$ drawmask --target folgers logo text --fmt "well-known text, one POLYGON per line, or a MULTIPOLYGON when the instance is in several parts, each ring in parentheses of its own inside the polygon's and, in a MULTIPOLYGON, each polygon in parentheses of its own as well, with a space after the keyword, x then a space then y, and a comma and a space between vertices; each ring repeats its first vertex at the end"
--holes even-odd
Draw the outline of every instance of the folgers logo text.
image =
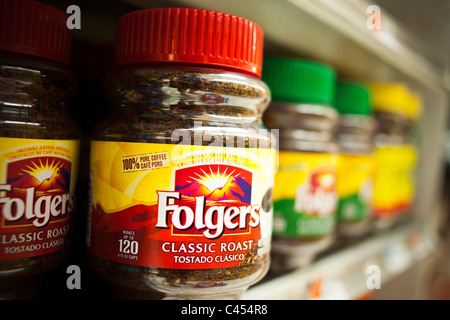
POLYGON ((65 159, 54 157, 38 157, 40 158, 25 159, 9 163, 7 167, 7 184, 0 185, 0 211, 4 227, 33 225, 36 227, 44 227, 51 221, 65 219, 68 213, 72 212, 74 207, 74 196, 70 191, 70 181, 71 163, 65 159))
POLYGON ((332 170, 323 170, 323 171, 312 172, 309 183, 302 184, 297 187, 295 199, 294 208, 297 212, 301 212, 308 215, 314 215, 320 217, 324 217, 332 215, 335 212, 338 198, 336 190, 336 173, 332 170))
POLYGON ((252 173, 241 168, 224 165, 203 165, 178 170, 175 174, 175 191, 158 191, 158 204, 156 228, 171 228, 172 235, 202 235, 209 239, 216 239, 225 234, 241 234, 250 233, 252 228, 257 228, 260 223, 260 205, 251 205, 252 173))

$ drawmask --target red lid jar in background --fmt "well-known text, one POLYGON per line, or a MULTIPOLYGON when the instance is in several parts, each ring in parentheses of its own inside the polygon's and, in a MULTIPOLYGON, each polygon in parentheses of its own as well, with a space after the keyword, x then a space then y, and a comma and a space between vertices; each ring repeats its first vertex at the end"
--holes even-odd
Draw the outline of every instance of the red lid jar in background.
POLYGON ((74 76, 68 68, 70 53, 71 32, 66 27, 67 14, 46 4, 28 0, 15 1, 0 0, 0 189, 0 233, 2 237, 0 244, 0 297, 7 299, 24 299, 33 297, 37 292, 40 278, 62 264, 68 256, 73 230, 79 137, 79 130, 68 115, 67 104, 74 90, 74 76))
POLYGON ((205 299, 240 297, 247 287, 260 279, 268 270, 271 233, 274 151, 269 133, 259 128, 262 114, 270 100, 269 89, 260 79, 262 62, 263 34, 259 26, 248 20, 224 13, 195 9, 168 8, 143 10, 127 14, 119 20, 117 30, 115 68, 106 79, 106 92, 115 112, 97 127, 91 147, 92 205, 88 218, 87 235, 88 260, 94 273, 111 284, 120 297, 130 297, 130 290, 146 298, 205 299))
POLYGON ((62 63, 66 65, 69 64, 71 45, 71 30, 67 29, 66 22, 68 15, 62 11, 49 5, 35 1, 27 0, 2 0, 0 3, 0 51, 22 54, 43 58, 62 63))

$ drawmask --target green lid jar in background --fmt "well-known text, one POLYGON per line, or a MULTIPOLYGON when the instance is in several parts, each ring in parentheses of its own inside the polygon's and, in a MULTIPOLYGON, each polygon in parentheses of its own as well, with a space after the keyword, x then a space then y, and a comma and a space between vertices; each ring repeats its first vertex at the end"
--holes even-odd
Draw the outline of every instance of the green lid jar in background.
POLYGON ((316 104, 330 105, 333 103, 335 92, 335 71, 330 66, 310 61, 293 59, 271 58, 265 58, 263 64, 263 80, 270 88, 273 100, 278 100, 292 102, 300 102, 316 104))
POLYGON ((327 65, 315 62, 297 59, 266 58, 263 63, 263 80, 271 91, 272 101, 262 118, 266 129, 279 129, 279 159, 273 195, 274 205, 274 219, 272 245, 272 256, 271 269, 276 272, 283 272, 307 265, 322 251, 332 245, 335 226, 335 213, 337 205, 336 185, 336 175, 338 146, 334 140, 334 132, 338 119, 338 113, 333 106, 335 95, 336 77, 334 69, 327 65))
POLYGON ((297 59, 271 58, 265 58, 263 64, 263 81, 268 85, 271 92, 272 103, 263 116, 264 125, 269 129, 279 129, 280 139, 280 149, 294 151, 337 152, 336 145, 333 139, 333 131, 337 123, 338 114, 333 105, 335 95, 336 77, 335 70, 328 65, 310 61, 297 59))
POLYGON ((348 114, 359 115, 372 116, 372 108, 370 102, 370 96, 369 91, 367 87, 361 84, 350 82, 338 82, 336 92, 334 104, 340 114, 348 114))
POLYGON ((336 139, 340 147, 341 152, 353 154, 370 154, 373 150, 373 137, 376 124, 372 116, 373 112, 371 104, 370 91, 365 85, 355 82, 338 82, 336 86, 336 90, 334 106, 339 113, 339 120, 336 132, 336 139))
POLYGON ((337 215, 337 229, 339 237, 348 238, 360 237, 370 231, 370 227, 374 172, 373 143, 373 136, 375 132, 375 122, 372 116, 372 110, 369 90, 366 86, 355 82, 338 82, 334 104, 340 115, 336 133, 336 140, 340 147, 337 175, 337 192, 339 197, 337 215))

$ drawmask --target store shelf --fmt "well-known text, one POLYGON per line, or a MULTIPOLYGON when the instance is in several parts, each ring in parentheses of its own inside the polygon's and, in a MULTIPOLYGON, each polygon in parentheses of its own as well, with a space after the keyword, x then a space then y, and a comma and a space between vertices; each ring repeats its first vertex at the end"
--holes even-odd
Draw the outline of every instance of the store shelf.
POLYGON ((439 242, 432 230, 419 224, 411 223, 391 231, 371 237, 349 247, 340 249, 336 248, 335 252, 327 254, 309 266, 278 276, 268 275, 268 279, 263 281, 248 290, 243 298, 250 300, 276 299, 283 300, 308 299, 357 299, 372 290, 382 289, 385 284, 415 264, 428 257, 437 247, 439 242))

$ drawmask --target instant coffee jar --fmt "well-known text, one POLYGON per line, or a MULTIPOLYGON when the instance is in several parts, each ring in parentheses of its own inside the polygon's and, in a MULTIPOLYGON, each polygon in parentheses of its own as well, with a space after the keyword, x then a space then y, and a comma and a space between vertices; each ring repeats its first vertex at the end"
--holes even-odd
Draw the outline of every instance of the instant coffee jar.
POLYGON ((419 148, 413 134, 414 123, 420 118, 420 104, 407 85, 400 83, 371 83, 369 86, 371 94, 371 98, 374 109, 374 115, 378 125, 375 134, 375 161, 376 167, 374 183, 373 210, 374 230, 384 230, 412 217, 411 213, 414 205, 416 190, 416 179, 419 148))
POLYGON ((70 117, 66 107, 75 87, 75 76, 69 68, 71 33, 66 26, 67 15, 54 7, 30 0, 18 1, 1 0, 0 5, 0 198, 0 297, 7 299, 25 299, 33 297, 37 292, 37 285, 43 276, 60 265, 68 255, 74 226, 75 188, 77 177, 77 166, 80 132, 70 117))
POLYGON ((260 128, 261 116, 270 99, 269 89, 261 80, 263 37, 262 29, 251 21, 229 14, 199 9, 163 8, 137 11, 125 15, 118 21, 116 44, 115 68, 106 80, 106 92, 115 112, 97 128, 91 147, 91 209, 88 220, 87 239, 88 258, 93 272, 111 284, 119 297, 128 294, 143 298, 194 299, 239 298, 248 286, 261 279, 268 270, 272 224, 272 196, 275 150, 272 145, 272 136, 260 128))
POLYGON ((276 272, 283 272, 310 264, 318 254, 326 249, 333 243, 336 221, 337 194, 336 189, 336 170, 339 147, 334 139, 334 131, 337 125, 338 113, 333 106, 335 90, 335 72, 330 66, 310 61, 273 57, 268 57, 264 59, 263 78, 270 88, 273 100, 264 114, 263 121, 267 129, 279 129, 279 156, 278 169, 276 173, 273 197, 274 201, 274 221, 272 247, 272 269, 276 272))
POLYGON ((337 180, 337 190, 339 198, 337 213, 337 229, 339 236, 343 239, 357 238, 368 234, 372 228, 372 208, 373 184, 375 168, 374 157, 374 138, 376 127, 376 122, 373 117, 369 89, 364 85, 356 82, 342 81, 337 83, 335 102, 334 104, 339 113, 339 120, 336 132, 336 139, 340 147, 340 153, 338 161, 337 180))

